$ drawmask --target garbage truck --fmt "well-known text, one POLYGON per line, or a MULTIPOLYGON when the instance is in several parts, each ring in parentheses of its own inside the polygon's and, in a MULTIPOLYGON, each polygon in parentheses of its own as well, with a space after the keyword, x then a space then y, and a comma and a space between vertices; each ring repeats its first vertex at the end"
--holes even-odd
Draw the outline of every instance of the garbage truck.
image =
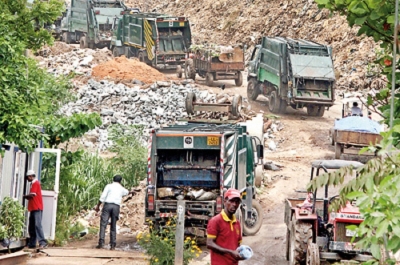
MULTIPOLYGON (((184 200, 185 204, 185 234, 195 236, 199 238, 205 238, 208 221, 223 210, 224 206, 223 196, 227 189, 232 188, 238 189, 242 196, 242 202, 236 213, 236 217, 241 221, 243 235, 253 235, 258 232, 262 224, 263 214, 262 207, 256 199, 256 184, 261 182, 263 163, 263 124, 262 115, 245 122, 240 122, 233 120, 223 121, 211 120, 204 122, 181 121, 176 124, 152 131, 149 139, 147 187, 145 193, 145 221, 159 228, 166 225, 169 218, 177 216, 177 205, 179 200, 184 200)), ((189 104, 193 99, 193 95, 188 92, 189 104)))
POLYGON ((81 48, 100 48, 109 47, 114 28, 117 22, 122 15, 124 11, 128 10, 123 1, 119 0, 71 0, 71 3, 67 10, 66 14, 61 21, 61 40, 67 43, 79 43, 81 48))
POLYGON ((269 102, 269 110, 274 113, 284 113, 288 105, 295 109, 307 108, 307 114, 310 116, 323 116, 326 109, 330 107, 334 104, 335 96, 335 76, 332 58, 332 47, 307 40, 278 37, 271 38, 269 37, 263 37, 260 44, 255 47, 252 53, 248 69, 248 80, 247 95, 250 100, 256 100, 260 94, 268 98, 269 102))
POLYGON ((140 61, 148 64, 157 69, 176 69, 179 65, 182 69, 186 59, 186 54, 191 44, 191 33, 189 21, 186 17, 179 17, 156 13, 146 13, 126 11, 119 21, 111 41, 110 47, 115 57, 124 55, 128 58, 133 57, 137 57, 140 61))

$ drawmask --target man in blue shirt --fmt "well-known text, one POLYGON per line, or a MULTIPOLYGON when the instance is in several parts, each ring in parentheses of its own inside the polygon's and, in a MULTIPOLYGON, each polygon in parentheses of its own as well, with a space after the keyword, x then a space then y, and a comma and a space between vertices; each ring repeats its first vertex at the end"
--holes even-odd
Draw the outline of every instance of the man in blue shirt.
POLYGON ((105 232, 107 224, 109 219, 111 219, 110 232, 110 250, 114 250, 116 246, 116 223, 119 218, 120 208, 122 197, 126 196, 130 194, 134 194, 133 190, 129 192, 128 190, 124 188, 121 184, 122 177, 119 175, 115 175, 113 179, 113 183, 106 185, 102 193, 98 203, 95 208, 96 213, 100 210, 100 204, 105 203, 102 209, 100 225, 99 240, 98 245, 95 247, 99 249, 103 248, 104 244, 105 232))

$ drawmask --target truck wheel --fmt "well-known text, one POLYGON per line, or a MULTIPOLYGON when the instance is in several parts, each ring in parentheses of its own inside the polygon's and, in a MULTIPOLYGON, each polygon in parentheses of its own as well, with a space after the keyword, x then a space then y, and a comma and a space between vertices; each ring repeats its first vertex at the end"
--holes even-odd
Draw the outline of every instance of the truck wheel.
POLYGON ((257 86, 258 83, 256 79, 252 78, 248 81, 247 92, 247 96, 249 100, 253 100, 253 101, 257 99, 257 98, 260 93, 260 92, 257 86))
POLYGON ((292 222, 292 225, 290 233, 290 237, 289 264, 292 265, 299 265, 303 263, 306 259, 307 246, 312 243, 313 234, 312 230, 312 226, 310 223, 306 223, 300 222, 294 219, 292 222))
POLYGON ((242 86, 243 82, 243 76, 241 72, 239 70, 238 73, 238 77, 239 78, 235 79, 235 85, 238 86, 242 86))
POLYGON ((193 104, 196 100, 196 96, 195 93, 191 92, 188 92, 187 96, 186 97, 185 104, 186 112, 189 114, 194 114, 194 109, 193 104))
POLYGON ((306 264, 309 265, 320 265, 320 261, 319 248, 317 244, 313 243, 312 243, 308 245, 307 249, 306 264))
POLYGON ((206 76, 206 85, 212 87, 214 82, 214 77, 212 73, 207 73, 206 76))
POLYGON ((280 105, 279 113, 283 113, 282 114, 286 113, 287 104, 286 100, 281 99, 280 104, 280 105))
POLYGON ((181 65, 178 65, 176 69, 176 74, 178 78, 182 78, 182 69, 181 65))
POLYGON ((342 144, 336 143, 335 144, 335 159, 340 159, 340 157, 343 151, 343 149, 341 145, 342 144))
POLYGON ((308 116, 317 116, 318 112, 318 107, 314 105, 307 105, 307 112, 308 116))
POLYGON ((263 216, 263 210, 259 202, 254 199, 252 201, 252 210, 251 217, 247 219, 244 223, 243 232, 244 235, 249 236, 255 235, 260 229, 262 224, 263 216))
POLYGON ((114 58, 115 57, 119 57, 120 56, 119 51, 117 46, 114 46, 112 50, 114 58))
POLYGON ((86 36, 85 35, 81 37, 80 40, 80 48, 83 49, 88 48, 88 40, 86 36))
POLYGON ((269 110, 273 113, 279 113, 280 107, 280 103, 281 103, 280 99, 277 95, 277 93, 274 89, 274 91, 272 91, 270 96, 269 99, 269 110))
POLYGON ((239 95, 235 95, 233 98, 232 103, 232 112, 233 116, 239 117, 242 107, 242 96, 239 95))
POLYGON ((257 165, 254 173, 255 174, 255 178, 254 185, 257 187, 261 187, 263 174, 263 165, 257 165))
POLYGON ((325 106, 318 106, 317 111, 317 112, 316 116, 321 117, 324 115, 325 110, 325 106))
POLYGON ((194 67, 194 64, 193 59, 188 59, 185 63, 185 78, 187 79, 191 79, 195 80, 196 75, 196 71, 194 67))

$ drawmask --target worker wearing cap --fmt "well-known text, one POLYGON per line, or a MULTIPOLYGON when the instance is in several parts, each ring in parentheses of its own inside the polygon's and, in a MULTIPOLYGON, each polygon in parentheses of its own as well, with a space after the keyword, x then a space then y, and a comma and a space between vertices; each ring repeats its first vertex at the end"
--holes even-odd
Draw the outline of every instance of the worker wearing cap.
POLYGON ((215 216, 208 222, 207 231, 207 246, 211 251, 211 265, 237 265, 239 260, 244 260, 239 254, 237 250, 242 240, 242 234, 240 222, 236 219, 235 214, 241 202, 240 192, 235 189, 228 189, 224 195, 224 208, 221 213, 215 216))
POLYGON ((28 200, 28 211, 30 212, 28 230, 30 238, 29 237, 28 248, 36 248, 37 241, 39 244, 39 248, 46 248, 48 244, 44 236, 42 225, 43 202, 41 186, 39 181, 35 177, 35 172, 32 170, 28 170, 26 176, 27 179, 31 184, 30 190, 29 194, 22 196, 28 200))

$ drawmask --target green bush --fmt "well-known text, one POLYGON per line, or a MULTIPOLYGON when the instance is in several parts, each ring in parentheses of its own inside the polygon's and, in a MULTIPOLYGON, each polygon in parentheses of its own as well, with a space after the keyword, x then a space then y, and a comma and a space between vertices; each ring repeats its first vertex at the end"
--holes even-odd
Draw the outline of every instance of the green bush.
POLYGON ((19 238, 23 235, 25 216, 25 212, 24 208, 19 201, 14 200, 9 197, 5 197, 2 203, 0 210, 0 240, 7 240, 8 242, 15 238, 19 238))

